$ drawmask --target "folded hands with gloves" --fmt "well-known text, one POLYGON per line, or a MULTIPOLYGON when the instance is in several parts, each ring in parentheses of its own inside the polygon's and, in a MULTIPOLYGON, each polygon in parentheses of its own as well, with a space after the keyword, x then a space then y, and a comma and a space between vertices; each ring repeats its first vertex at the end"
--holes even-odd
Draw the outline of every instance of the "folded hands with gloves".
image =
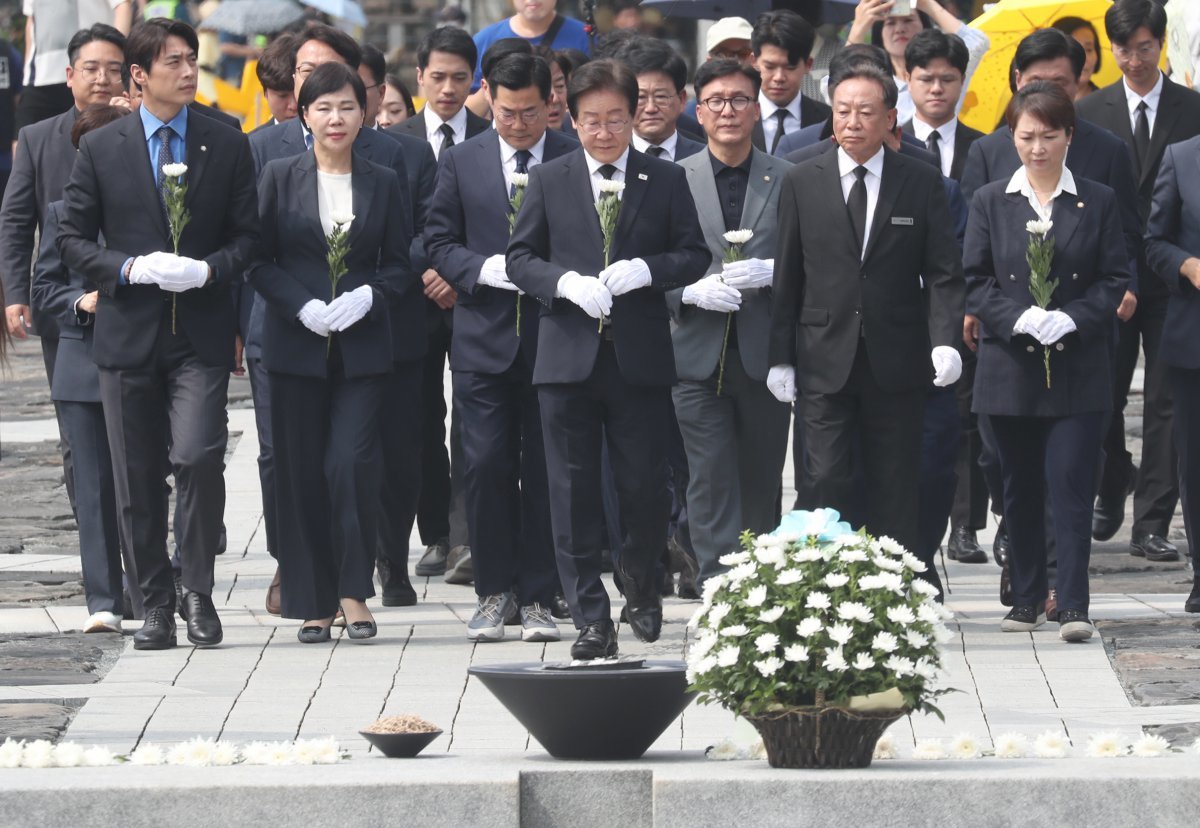
POLYGON ((724 283, 729 287, 740 290, 770 287, 773 281, 774 267, 774 259, 768 259, 750 258, 730 263, 724 265, 721 277, 724 283))
POLYGON ((208 282, 210 273, 208 264, 202 261, 164 252, 156 252, 136 257, 132 263, 127 279, 129 284, 156 285, 164 290, 177 293, 201 287, 208 282))
POLYGON ((315 299, 310 300, 302 307, 297 315, 298 321, 308 329, 319 336, 326 336, 331 332, 338 332, 346 330, 366 316, 373 306, 374 296, 372 288, 367 284, 345 293, 328 303, 315 299))
POLYGON ((1053 345, 1069 333, 1078 329, 1069 315, 1060 310, 1047 311, 1032 305, 1023 312, 1014 324, 1013 334, 1027 334, 1034 337, 1043 345, 1053 345))

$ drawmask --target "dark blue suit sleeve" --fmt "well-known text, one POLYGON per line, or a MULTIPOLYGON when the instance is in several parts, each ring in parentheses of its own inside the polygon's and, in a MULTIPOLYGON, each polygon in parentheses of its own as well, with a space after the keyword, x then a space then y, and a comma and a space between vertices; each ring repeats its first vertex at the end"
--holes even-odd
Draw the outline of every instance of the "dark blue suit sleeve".
POLYGON ((1155 185, 1145 239, 1145 255, 1150 268, 1161 278, 1172 293, 1178 295, 1195 292, 1195 288, 1181 274, 1181 268, 1187 259, 1200 254, 1200 251, 1190 252, 1179 246, 1182 227, 1182 197, 1179 185, 1173 145, 1165 148, 1155 185))
POLYGON ((467 248, 466 208, 461 191, 456 160, 458 152, 446 152, 440 167, 437 185, 425 229, 425 247, 434 269, 457 289, 469 294, 474 292, 477 279, 486 256, 467 248))

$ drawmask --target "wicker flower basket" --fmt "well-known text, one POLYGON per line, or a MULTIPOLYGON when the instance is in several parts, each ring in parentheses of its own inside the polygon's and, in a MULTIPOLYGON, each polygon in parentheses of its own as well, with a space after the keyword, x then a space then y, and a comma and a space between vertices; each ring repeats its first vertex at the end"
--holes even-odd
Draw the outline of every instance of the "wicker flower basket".
POLYGON ((875 712, 861 712, 839 707, 812 707, 793 708, 782 712, 746 717, 761 734, 770 766, 781 768, 862 768, 870 765, 876 743, 887 727, 909 711, 904 709, 875 712))

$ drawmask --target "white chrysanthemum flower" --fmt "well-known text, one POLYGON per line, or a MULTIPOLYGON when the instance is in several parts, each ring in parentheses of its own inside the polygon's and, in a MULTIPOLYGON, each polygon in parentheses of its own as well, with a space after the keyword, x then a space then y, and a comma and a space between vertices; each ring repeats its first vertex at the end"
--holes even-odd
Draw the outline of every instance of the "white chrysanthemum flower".
POLYGON ((849 583, 850 579, 848 575, 840 572, 832 572, 825 576, 824 580, 824 584, 831 588, 838 588, 844 586, 849 583))
POLYGON ((738 647, 734 646, 725 646, 716 652, 715 657, 719 667, 726 668, 734 666, 738 663, 740 656, 740 651, 738 647))
POLYGON ((918 573, 926 571, 927 567, 925 563, 915 556, 906 551, 901 557, 905 568, 914 573, 918 573))
POLYGON ((897 573, 901 572, 905 568, 903 561, 896 558, 881 555, 872 560, 879 568, 888 572, 897 573))
POLYGON ((294 764, 293 746, 291 742, 281 741, 267 744, 264 756, 265 760, 264 764, 279 766, 285 766, 294 764))
POLYGON ((163 750, 159 746, 152 744, 144 744, 135 749, 130 757, 130 763, 134 765, 145 766, 162 765, 166 760, 163 750))
POLYGON ((773 623, 779 619, 785 613, 785 608, 781 606, 775 606, 761 612, 758 617, 761 622, 768 623, 773 623))
POLYGON ((529 173, 517 173, 515 172, 510 175, 510 179, 513 186, 517 188, 523 188, 528 185, 529 177, 529 173))
POLYGON ((806 646, 798 644, 788 645, 784 650, 784 659, 790 662, 806 662, 809 658, 809 651, 806 646))
POLYGON ((227 742, 217 741, 213 747, 211 765, 220 767, 229 766, 237 763, 240 757, 240 753, 236 744, 227 742))
POLYGON ((690 629, 694 630, 700 628, 701 624, 705 622, 710 608, 701 605, 697 607, 688 621, 686 626, 690 629))
POLYGON ((883 572, 877 576, 880 582, 881 587, 901 596, 904 594, 904 580, 900 574, 891 572, 883 572))
POLYGON ((912 591, 926 598, 934 598, 937 594, 937 588, 928 582, 918 578, 914 578, 910 587, 912 591))
POLYGON ((899 677, 903 678, 915 674, 916 666, 913 660, 892 655, 884 662, 884 666, 893 672, 899 677))
POLYGON ((1036 737, 1034 744, 1034 755, 1040 758, 1048 758, 1053 759, 1066 757, 1069 750, 1069 744, 1064 734, 1057 731, 1047 731, 1036 737))
MULTIPOLYGON (((936 624, 942 621, 940 614, 933 607, 930 602, 927 601, 920 604, 917 609, 917 616, 919 620, 931 624, 936 624)), ((916 579, 914 586, 919 583, 925 583, 916 579)))
POLYGON ((804 547, 795 551, 792 555, 793 560, 802 563, 814 562, 823 559, 824 553, 820 548, 804 547))
POLYGON ((767 758, 765 745, 762 739, 758 739, 749 745, 746 751, 746 758, 753 760, 761 760, 767 758))
POLYGON ((852 639, 854 634, 853 628, 847 624, 843 623, 836 623, 828 629, 828 633, 831 639, 840 645, 844 645, 852 639))
POLYGON ((354 221, 355 217, 353 213, 342 211, 332 211, 329 216, 331 222, 336 225, 341 226, 345 226, 349 225, 354 221))
POLYGON ((186 174, 188 170, 187 164, 182 163, 173 163, 163 165, 161 169, 162 173, 167 176, 173 178, 177 178, 186 174))
POLYGON ((1145 734, 1133 743, 1130 750, 1132 756, 1143 758, 1155 758, 1163 756, 1170 752, 1171 748, 1169 741, 1160 735, 1145 734))
POLYGON ((764 585, 759 585, 751 589, 745 599, 745 604, 750 607, 759 607, 765 602, 767 595, 767 587, 764 585))
POLYGON ((894 556, 902 556, 906 551, 902 544, 889 536, 884 535, 877 538, 873 548, 887 553, 894 556))
POLYGON ((54 766, 55 746, 48 740, 36 740, 25 744, 23 749, 21 763, 24 768, 45 768, 54 766))
POLYGON ((808 594, 805 604, 806 608, 815 609, 828 609, 831 605, 830 597, 826 593, 820 592, 813 592, 808 594))
POLYGON ((938 666, 928 659, 923 658, 918 660, 915 665, 915 674, 927 681, 933 681, 937 679, 939 671, 938 666))
POLYGON ((723 565, 733 567, 748 562, 751 557, 750 553, 746 551, 733 551, 725 554, 719 557, 718 561, 723 565))
POLYGON ((609 179, 603 179, 598 182, 598 188, 601 193, 605 193, 620 194, 625 189, 625 183, 609 179))
POLYGON ((710 672, 718 666, 715 656, 710 655, 698 660, 694 663, 693 670, 696 675, 703 675, 710 672))
POLYGON ((308 740, 301 740, 293 741, 291 752, 292 763, 296 765, 312 765, 315 761, 315 751, 312 743, 308 740))
POLYGON ((846 661, 841 647, 828 651, 824 660, 824 665, 826 669, 832 672, 844 672, 849 669, 849 665, 846 661))
POLYGON ((743 624, 736 624, 721 630, 720 635, 723 637, 740 637, 746 635, 749 631, 748 627, 743 624))
POLYGON ((739 748, 731 739, 722 739, 720 742, 708 748, 705 752, 706 758, 717 761, 728 761, 738 759, 740 754, 739 748))
POLYGON ((858 671, 864 671, 872 669, 876 666, 875 660, 867 653, 863 652, 859 652, 855 657, 852 663, 853 668, 858 671))
POLYGON ((93 746, 84 752, 83 759, 83 765, 90 767, 98 767, 111 765, 115 763, 116 759, 111 750, 102 746, 93 746))
POLYGON ((15 740, 8 738, 0 746, 0 768, 15 768, 20 767, 24 748, 24 741, 15 740))
POLYGON ((785 548, 787 543, 783 538, 770 534, 760 534, 755 538, 754 545, 757 548, 773 547, 778 548, 785 548))
POLYGON ((1023 734, 1008 732, 999 735, 994 739, 995 757, 1003 759, 1011 759, 1024 758, 1028 752, 1028 740, 1023 734))
POLYGON ((872 640, 872 649, 887 653, 893 653, 898 648, 899 644, 897 637, 893 634, 885 631, 881 631, 874 636, 872 640))
POLYGON ((797 626, 796 632, 799 637, 804 638, 808 638, 824 630, 824 623, 819 617, 810 616, 803 619, 797 626))
POLYGON ((945 644, 954 638, 956 634, 951 630, 939 621, 933 624, 933 636, 935 641, 939 644, 945 644))
POLYGON ((755 559, 761 564, 782 568, 787 562, 787 555, 784 549, 777 547, 766 547, 757 549, 754 554, 755 559))
POLYGON ((721 621, 725 618, 732 609, 731 605, 727 602, 722 602, 713 605, 708 614, 708 619, 709 625, 715 627, 719 625, 721 621))
POLYGON ((784 662, 777 657, 773 656, 754 662, 755 668, 765 677, 770 677, 776 674, 779 669, 783 667, 784 662))
POLYGON ((774 651, 779 645, 780 640, 777 634, 768 632, 759 635, 755 640, 755 648, 762 653, 769 653, 774 651))
POLYGON ((956 759, 972 759, 980 757, 982 752, 979 743, 972 734, 963 732, 957 735, 952 740, 949 748, 949 752, 952 757, 956 759))
POLYGON ((794 568, 790 568, 781 572, 777 579, 777 584, 781 586, 794 584, 800 582, 804 577, 804 572, 794 568))
POLYGON ((869 591, 884 588, 884 583, 881 574, 868 574, 858 578, 856 586, 863 591, 869 591))
POLYGON ((64 742, 56 745, 54 752, 54 764, 58 767, 77 767, 83 764, 84 758, 85 750, 82 746, 72 742, 64 742))
POLYGON ((1053 221, 1049 220, 1031 220, 1026 223, 1026 232, 1033 235, 1044 236, 1050 232, 1053 226, 1053 221))
POLYGON ((883 734, 877 742, 873 752, 873 759, 880 760, 886 760, 895 759, 898 755, 895 741, 890 732, 883 734))
POLYGON ((874 620, 872 611, 864 604, 860 602, 842 602, 837 608, 838 617, 847 620, 865 623, 869 623, 874 620))
POLYGON ((1115 732, 1103 732, 1091 735, 1088 740, 1086 750, 1087 756, 1095 758, 1109 758, 1123 756, 1127 749, 1115 732))
POLYGON ((917 741, 912 751, 912 758, 916 760, 939 760, 947 758, 945 749, 938 739, 923 739, 917 741))
POLYGON ((754 235, 754 231, 750 229, 739 229, 724 233, 723 237, 726 242, 732 245, 741 245, 747 243, 754 235))
POLYGON ((839 557, 843 562, 850 563, 858 563, 867 561, 869 557, 868 553, 862 549, 854 548, 844 549, 839 552, 839 557))
POLYGON ((915 630, 909 629, 902 634, 910 646, 918 649, 926 647, 929 643, 928 637, 915 630))
POLYGON ((733 568, 726 573, 730 586, 739 586, 742 582, 752 578, 757 574, 757 569, 756 564, 752 561, 747 561, 733 568))
POLYGON ((894 623, 905 625, 909 625, 913 623, 917 620, 914 612, 906 605, 897 605, 888 607, 886 613, 889 620, 894 623))
POLYGON ((341 760, 342 754, 336 739, 332 736, 321 739, 310 740, 313 749, 314 759, 314 763, 322 765, 339 763, 341 760))

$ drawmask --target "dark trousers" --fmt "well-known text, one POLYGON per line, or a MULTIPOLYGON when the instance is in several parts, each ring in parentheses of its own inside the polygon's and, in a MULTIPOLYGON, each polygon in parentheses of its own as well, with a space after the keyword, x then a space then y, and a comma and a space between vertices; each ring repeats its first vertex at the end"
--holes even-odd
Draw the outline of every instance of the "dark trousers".
POLYGON ((419 359, 393 363, 393 371, 386 379, 380 422, 383 471, 381 494, 381 511, 379 516, 377 557, 390 563, 394 570, 407 572, 410 539, 421 488, 421 471, 422 437, 421 406, 423 362, 419 359))
MULTIPOLYGON (((796 497, 790 508, 794 510, 811 510, 822 506, 817 501, 808 462, 806 448, 806 439, 804 431, 804 396, 799 392, 793 405, 792 444, 793 474, 796 497)), ((781 488, 780 506, 782 511, 782 492, 781 488)))
POLYGON ((271 404, 269 376, 260 358, 247 358, 246 363, 254 405, 257 435, 259 444, 258 463, 263 510, 263 520, 267 550, 272 557, 276 557, 277 519, 275 485, 275 466, 271 422, 271 404))
POLYGON ((388 376, 382 375, 346 379, 336 347, 325 378, 301 377, 272 372, 270 378, 276 446, 276 488, 279 514, 288 516, 279 525, 281 545, 279 551, 282 616, 310 620, 333 617, 341 597, 363 600, 375 595, 372 578, 377 540, 380 484, 382 476, 379 419, 388 376))
POLYGON ((728 569, 718 561, 721 556, 739 549, 739 536, 744 529, 757 533, 771 532, 778 524, 778 499, 787 448, 790 414, 789 406, 776 400, 763 382, 754 380, 745 373, 737 350, 728 351, 721 393, 717 395, 717 374, 703 381, 681 381, 671 392, 691 474, 686 498, 692 510, 689 523, 701 581, 728 569))
MULTIPOLYGON (((61 411, 60 402, 54 401, 56 419, 59 427, 59 447, 63 462, 64 482, 69 502, 74 513, 76 509, 74 472, 70 438, 61 411)), ((52 333, 39 334, 40 344, 49 388, 53 386, 53 380, 58 348, 59 338, 56 331, 52 333)))
POLYGON ((1182 504, 1193 573, 1200 573, 1200 540, 1194 533, 1200 530, 1200 369, 1187 369, 1171 367, 1169 372, 1174 404, 1174 428, 1175 444, 1178 460, 1180 499, 1182 504))
MULTIPOLYGON (((978 415, 977 424, 981 442, 981 450, 979 464, 988 482, 987 486, 992 495, 993 509, 999 510, 999 514, 1003 515, 1003 500, 1004 480, 991 418, 986 415, 978 415)), ((1057 570, 1057 552, 1054 525, 1053 506, 1051 501, 1047 496, 1043 509, 1044 540, 1048 582, 1051 589, 1055 586, 1057 570)))
POLYGON ((1169 370, 1159 357, 1159 353, 1168 300, 1165 290, 1155 289, 1142 292, 1136 314, 1118 328, 1114 408, 1104 446, 1107 457, 1100 490, 1109 496, 1123 495, 1131 469, 1129 455, 1124 446, 1125 428, 1124 410, 1131 381, 1137 364, 1139 339, 1145 356, 1144 402, 1141 461, 1138 469, 1134 495, 1133 538, 1141 538, 1152 533, 1165 538, 1179 498, 1175 448, 1172 442, 1172 406, 1169 370))
POLYGON ((601 499, 601 439, 606 433, 624 532, 621 566, 625 575, 644 585, 650 583, 666 537, 670 506, 667 485, 666 448, 667 416, 670 390, 665 386, 634 386, 621 376, 612 342, 603 341, 590 378, 579 383, 538 386, 550 495, 551 519, 558 570, 576 628, 610 618, 609 597, 601 579, 601 549, 604 532, 601 499))
MULTIPOLYGON (((109 449, 103 409, 100 403, 64 401, 56 403, 67 441, 74 445, 75 472, 79 483, 75 511, 79 532, 80 556, 88 613, 111 612, 119 616, 123 613, 122 559, 112 461, 109 449)), ((124 563, 129 575, 131 593, 141 594, 137 588, 136 563, 131 559, 124 563)))
POLYGON ((1057 418, 1039 417, 989 416, 989 421, 994 434, 1004 482, 1004 512, 1011 541, 1010 562, 1014 601, 1017 606, 1036 606, 1045 600, 1050 586, 1047 575, 1045 514, 1047 498, 1054 515, 1054 533, 1057 556, 1057 607, 1087 612, 1089 603, 1088 571, 1091 543, 1091 524, 1096 485, 1096 468, 1108 412, 1090 412, 1057 418))
POLYGON ((501 375, 461 371, 453 373, 454 407, 460 414, 464 460, 464 492, 476 592, 480 597, 513 591, 522 606, 537 602, 548 606, 558 589, 558 575, 551 529, 545 451, 536 389, 531 385, 532 371, 520 351, 511 367, 501 375))
POLYGON ((977 359, 974 353, 964 348, 959 348, 963 363, 962 375, 954 386, 959 422, 957 451, 955 461, 956 485, 950 520, 952 528, 963 528, 975 531, 986 527, 989 497, 998 502, 1000 489, 989 490, 988 481, 979 462, 982 449, 982 443, 977 418, 972 412, 973 390, 977 359))
POLYGON ((450 447, 447 451, 446 428, 447 410, 444 383, 446 362, 451 346, 451 330, 448 312, 438 309, 431 303, 426 313, 439 315, 436 323, 431 322, 427 352, 424 358, 421 392, 422 433, 420 488, 417 516, 417 524, 422 544, 429 545, 448 538, 451 546, 467 544, 467 530, 460 481, 462 464, 461 438, 457 412, 451 411, 450 447))
POLYGON ((858 500, 853 453, 856 445, 861 451, 867 529, 873 536, 889 536, 911 551, 918 547, 919 468, 926 390, 890 391, 881 388, 870 367, 865 347, 860 343, 847 383, 838 393, 826 394, 804 390, 803 410, 808 466, 817 504, 851 515, 858 500))
POLYGON ((937 554, 951 514, 956 492, 956 461, 958 457, 960 421, 955 387, 940 388, 934 387, 927 392, 921 442, 919 485, 918 543, 910 550, 927 565, 927 570, 920 575, 941 591, 942 585, 937 570, 937 554))
POLYGON ((204 365, 184 335, 172 335, 167 319, 163 319, 152 363, 140 369, 99 369, 100 390, 112 459, 122 541, 133 555, 146 609, 175 608, 175 588, 167 547, 167 508, 164 473, 168 468, 174 473, 176 494, 176 541, 182 556, 182 585, 191 592, 212 594, 213 564, 220 542, 225 504, 224 457, 228 436, 226 406, 229 374, 226 368, 204 365))

